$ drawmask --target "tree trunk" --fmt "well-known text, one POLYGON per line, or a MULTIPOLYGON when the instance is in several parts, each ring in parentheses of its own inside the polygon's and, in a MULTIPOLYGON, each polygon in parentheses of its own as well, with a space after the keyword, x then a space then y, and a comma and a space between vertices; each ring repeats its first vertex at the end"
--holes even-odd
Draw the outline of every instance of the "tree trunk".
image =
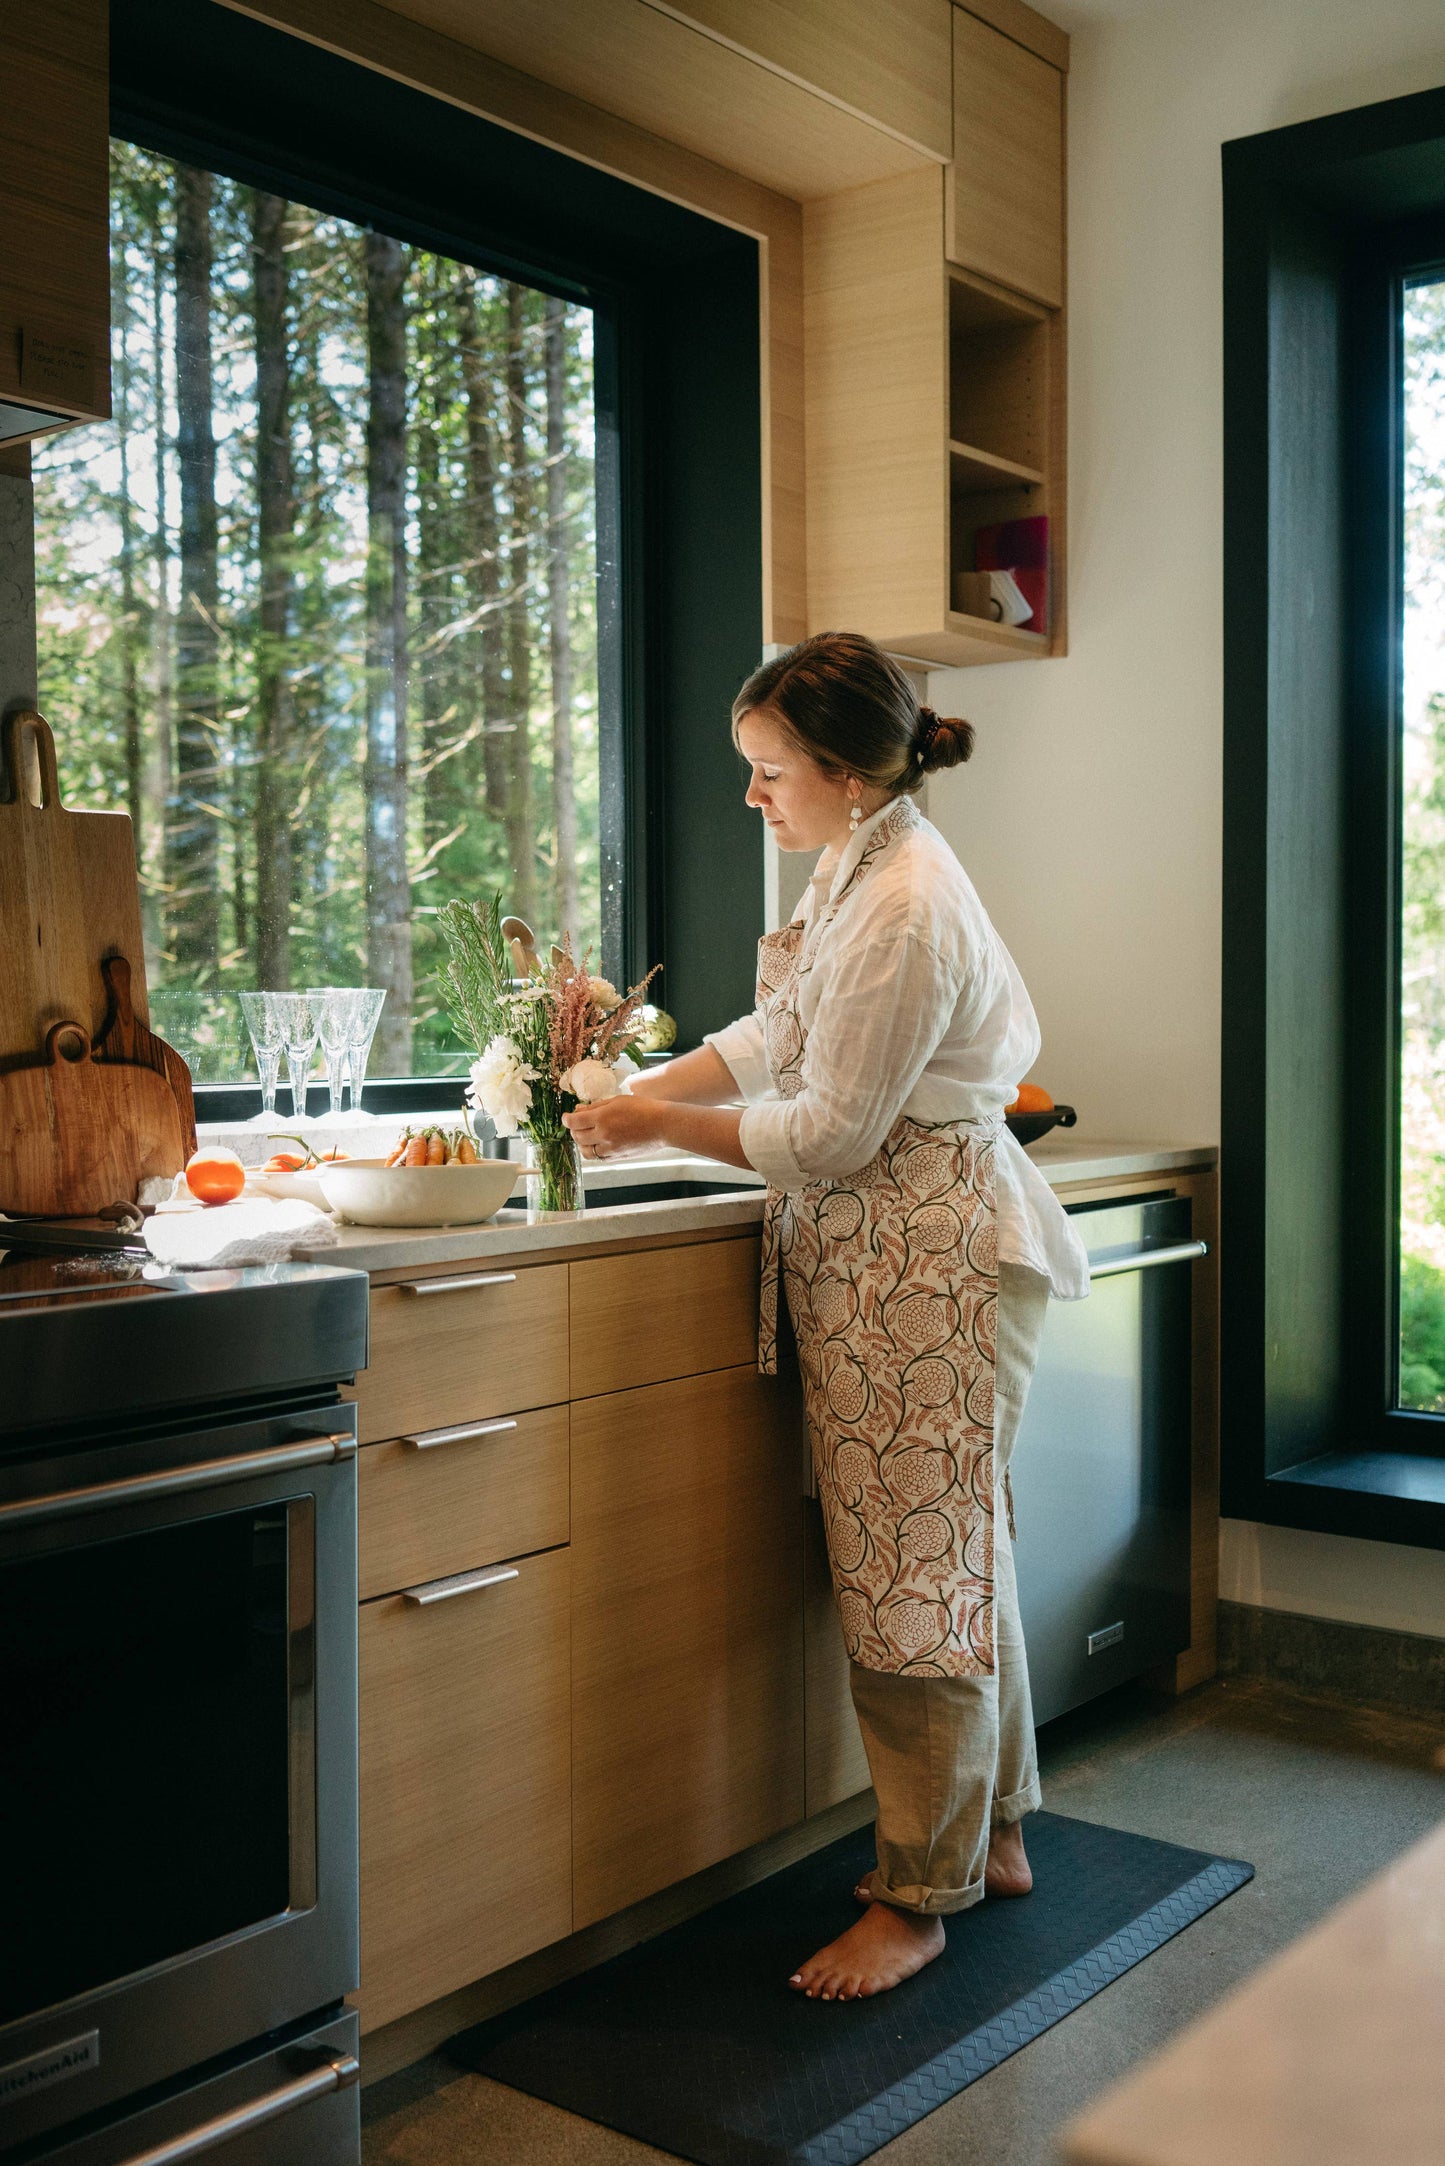
POLYGON ((505 823, 507 803, 507 736, 511 728, 505 674, 495 462, 492 445, 491 389, 472 280, 468 278, 458 295, 458 329, 467 406, 468 481, 466 530, 473 606, 478 622, 476 649, 479 656, 484 722, 483 749, 485 800, 488 817, 499 825, 505 823))
POLYGON ((155 586, 151 636, 154 712, 151 759, 148 766, 146 794, 150 810, 145 852, 149 878, 141 893, 148 983, 158 983, 167 931, 164 901, 168 867, 168 839, 166 830, 173 777, 173 678, 171 640, 169 517, 166 358, 164 307, 168 264, 162 219, 158 208, 153 216, 149 236, 152 269, 151 298, 152 403, 156 497, 156 517, 152 548, 155 586))
POLYGON ((565 305, 553 296, 548 298, 545 311, 545 357, 547 394, 546 481, 550 664, 553 717, 552 777, 555 821, 557 918, 560 929, 577 937, 579 923, 578 836, 572 725, 574 678, 570 622, 571 556, 567 493, 566 368, 565 305))
POLYGON ((294 500, 292 467, 288 273, 285 251, 288 204, 259 189, 253 194, 252 225, 257 420, 256 471, 260 570, 259 634, 257 648, 255 831, 255 963, 258 985, 279 991, 291 987, 290 930, 293 866, 292 831, 292 701, 286 649, 290 629, 294 500))
POLYGON ((144 751, 138 663, 140 626, 136 573, 136 542, 134 510, 131 498, 132 372, 129 337, 130 317, 126 290, 124 242, 113 255, 111 300, 116 346, 114 414, 118 445, 120 476, 119 494, 121 623, 120 681, 125 752, 126 795, 139 880, 144 875, 144 751))
POLYGON ((181 165, 176 173, 175 340, 179 478, 181 590, 177 631, 177 743, 168 855, 170 947, 177 966, 203 981, 213 976, 218 965, 220 911, 215 803, 219 720, 217 526, 211 325, 211 174, 181 165))
POLYGON ((527 384, 522 289, 510 282, 507 287, 507 362, 508 450, 511 508, 508 556, 507 642, 510 700, 514 731, 508 743, 507 835, 513 878, 513 909, 535 928, 537 905, 535 817, 532 780, 530 726, 531 684, 531 628, 528 590, 530 521, 532 490, 525 433, 527 384))
POLYGON ((407 265, 405 248, 389 236, 369 232, 364 240, 369 378, 367 439, 368 556, 367 579, 367 750, 365 782, 369 983, 387 992, 374 1052, 374 1066, 382 1076, 410 1073, 412 978, 410 891, 407 862, 407 772, 406 353, 404 291, 407 265))

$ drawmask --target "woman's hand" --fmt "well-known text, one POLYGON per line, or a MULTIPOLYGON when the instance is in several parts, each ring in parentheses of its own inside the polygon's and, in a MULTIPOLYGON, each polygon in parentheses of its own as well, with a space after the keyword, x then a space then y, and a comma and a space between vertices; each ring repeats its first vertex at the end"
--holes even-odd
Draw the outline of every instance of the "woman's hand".
POLYGON ((663 1130, 667 1122, 667 1102, 623 1091, 609 1099, 592 1105, 582 1104, 562 1117, 565 1126, 576 1136, 584 1159, 610 1158, 664 1141, 663 1130))

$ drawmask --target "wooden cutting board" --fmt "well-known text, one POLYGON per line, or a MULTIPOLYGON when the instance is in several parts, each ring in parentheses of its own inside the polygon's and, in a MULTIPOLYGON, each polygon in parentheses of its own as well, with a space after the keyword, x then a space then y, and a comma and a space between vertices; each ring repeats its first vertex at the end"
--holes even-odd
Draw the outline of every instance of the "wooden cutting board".
MULTIPOLYGON (((98 966, 108 951, 136 959, 143 955, 139 894, 131 821, 125 813, 69 810, 60 800, 54 742, 48 724, 37 713, 17 712, 0 722, 0 1058, 32 1058, 40 1036, 54 1021, 83 1019, 92 1037, 104 1028, 106 997, 98 966)), ((131 1003, 142 1023, 149 1021, 143 971, 136 962, 132 975, 131 1003)))
POLYGON ((92 1059, 89 1030, 71 1019, 50 1026, 42 1060, 0 1071, 0 1212, 86 1217, 117 1201, 134 1201, 140 1180, 153 1175, 173 1176, 184 1165, 180 1112, 168 1081, 151 1066, 92 1059))
POLYGON ((105 1026, 92 1043, 93 1057, 102 1062, 134 1062, 151 1068, 166 1079, 176 1100, 180 1118, 183 1151, 188 1160, 198 1146, 191 1072, 183 1058, 135 1016, 132 1000, 133 978, 130 963, 123 955, 103 957, 100 967, 107 994, 105 1026))

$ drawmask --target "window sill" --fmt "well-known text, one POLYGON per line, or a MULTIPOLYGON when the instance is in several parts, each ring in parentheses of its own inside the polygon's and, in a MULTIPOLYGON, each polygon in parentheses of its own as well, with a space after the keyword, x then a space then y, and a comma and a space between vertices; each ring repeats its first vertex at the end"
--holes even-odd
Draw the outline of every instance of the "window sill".
POLYGON ((1324 1453, 1271 1476, 1264 1485, 1270 1523, 1445 1550, 1445 1457, 1385 1451, 1324 1453))

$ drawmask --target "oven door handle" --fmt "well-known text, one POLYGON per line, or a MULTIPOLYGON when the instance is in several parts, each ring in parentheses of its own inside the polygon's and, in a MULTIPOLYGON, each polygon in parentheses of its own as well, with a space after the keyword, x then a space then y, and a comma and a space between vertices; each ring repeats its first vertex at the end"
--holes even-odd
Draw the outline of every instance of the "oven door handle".
POLYGON ((360 2065, 356 2057, 346 2053, 261 2095, 257 2098, 217 2116, 176 2137, 129 2156, 121 2166, 179 2166, 314 2099, 347 2088, 359 2079, 360 2065))
POLYGON ((79 1515, 99 1509, 229 1484, 260 1475, 337 1463, 355 1457, 357 1446, 354 1434, 341 1432, 308 1437, 286 1445, 74 1489, 0 1504, 0 1530, 16 1525, 79 1515))

